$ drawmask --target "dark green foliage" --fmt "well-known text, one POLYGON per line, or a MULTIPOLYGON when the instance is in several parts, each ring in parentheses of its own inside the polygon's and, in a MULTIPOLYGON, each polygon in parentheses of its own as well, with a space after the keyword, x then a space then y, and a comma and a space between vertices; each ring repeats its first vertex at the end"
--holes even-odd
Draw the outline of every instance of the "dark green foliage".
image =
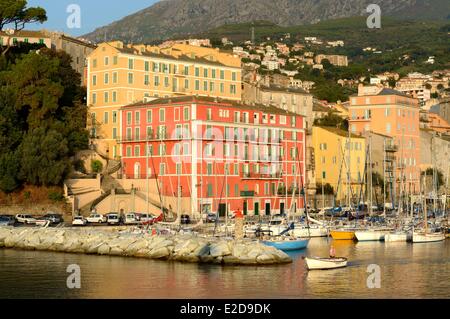
POLYGON ((51 200, 55 202, 59 202, 63 201, 64 197, 62 193, 53 191, 51 191, 50 193, 49 191, 48 198, 51 200))
POLYGON ((92 160, 91 163, 91 168, 94 173, 101 173, 103 169, 103 164, 98 160, 92 160))
POLYGON ((80 85, 80 76, 70 66, 70 57, 65 53, 42 49, 38 52, 34 51, 24 52, 25 48, 12 48, 7 55, 0 58, 0 148, 2 152, 0 156, 0 191, 11 192, 24 184, 49 186, 54 185, 60 185, 70 170, 71 164, 70 159, 77 151, 88 148, 88 136, 85 129, 86 117, 86 107, 84 103, 84 90, 80 85))
POLYGON ((329 111, 326 116, 322 117, 324 118, 319 118, 314 121, 314 126, 319 126, 332 127, 348 131, 348 120, 344 119, 335 112, 331 111, 329 111))
POLYGON ((324 184, 322 188, 322 184, 317 184, 316 190, 316 194, 318 194, 323 195, 321 194, 328 195, 334 195, 334 188, 328 183, 324 184))

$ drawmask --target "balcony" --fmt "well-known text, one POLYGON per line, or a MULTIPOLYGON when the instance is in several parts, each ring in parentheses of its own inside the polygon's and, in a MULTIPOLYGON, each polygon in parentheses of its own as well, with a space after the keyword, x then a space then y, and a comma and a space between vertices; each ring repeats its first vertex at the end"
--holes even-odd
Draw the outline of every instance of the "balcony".
POLYGON ((119 144, 128 143, 150 142, 161 141, 161 140, 166 141, 179 141, 185 139, 189 138, 188 137, 184 137, 180 134, 175 134, 174 136, 170 136, 166 133, 159 133, 161 134, 155 133, 157 134, 153 134, 137 136, 117 137, 116 139, 119 144))
POLYGON ((241 176, 242 179, 245 179, 250 180, 248 179, 257 180, 277 180, 281 178, 283 174, 279 173, 270 174, 258 173, 243 173, 241 176))
POLYGON ((385 149, 386 152, 397 152, 398 150, 398 146, 393 144, 386 144, 385 149))

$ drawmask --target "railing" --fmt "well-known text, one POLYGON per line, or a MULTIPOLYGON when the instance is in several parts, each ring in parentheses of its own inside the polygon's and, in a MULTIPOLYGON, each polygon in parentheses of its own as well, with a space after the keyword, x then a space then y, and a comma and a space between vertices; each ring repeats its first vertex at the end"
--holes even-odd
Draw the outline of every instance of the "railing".
POLYGON ((388 152, 397 152, 398 150, 398 146, 393 144, 388 144, 385 146, 385 150, 388 152))
POLYGON ((279 179, 283 176, 282 175, 281 173, 268 174, 260 173, 242 173, 241 176, 241 178, 246 179, 279 179))

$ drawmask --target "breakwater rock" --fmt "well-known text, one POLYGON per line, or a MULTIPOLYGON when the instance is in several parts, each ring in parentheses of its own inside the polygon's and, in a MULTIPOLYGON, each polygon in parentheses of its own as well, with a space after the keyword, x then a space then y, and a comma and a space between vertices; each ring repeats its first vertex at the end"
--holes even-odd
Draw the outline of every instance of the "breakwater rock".
POLYGON ((0 247, 30 250, 36 250, 77 253, 135 257, 197 263, 208 263, 230 265, 255 265, 288 263, 292 261, 287 254, 273 247, 267 246, 257 241, 247 240, 238 241, 215 238, 207 238, 191 235, 156 235, 121 232, 112 232, 97 230, 89 230, 66 228, 22 228, 0 227, 0 247))

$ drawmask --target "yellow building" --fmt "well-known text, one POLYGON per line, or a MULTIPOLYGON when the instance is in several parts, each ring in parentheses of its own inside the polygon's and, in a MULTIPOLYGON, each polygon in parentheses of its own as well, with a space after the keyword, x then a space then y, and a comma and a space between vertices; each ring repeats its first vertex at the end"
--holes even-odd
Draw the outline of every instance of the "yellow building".
POLYGON ((346 205, 347 195, 351 189, 351 198, 358 198, 364 176, 366 157, 366 147, 365 138, 351 135, 350 142, 350 154, 348 148, 348 141, 349 139, 348 132, 332 127, 313 127, 312 140, 314 151, 314 159, 317 185, 324 185, 329 184, 333 187, 337 200, 341 201, 340 205, 346 205), (349 170, 347 165, 350 161, 350 189, 349 185, 348 174, 349 170))
POLYGON ((120 136, 121 121, 119 107, 140 101, 158 98, 185 95, 196 95, 222 98, 230 100, 241 100, 242 82, 242 71, 240 58, 216 49, 179 44, 166 48, 142 45, 125 45, 119 41, 100 44, 97 49, 90 54, 87 60, 87 104, 89 108, 88 124, 94 144, 97 146, 97 150, 110 158, 116 158, 120 154, 116 141, 120 136))

